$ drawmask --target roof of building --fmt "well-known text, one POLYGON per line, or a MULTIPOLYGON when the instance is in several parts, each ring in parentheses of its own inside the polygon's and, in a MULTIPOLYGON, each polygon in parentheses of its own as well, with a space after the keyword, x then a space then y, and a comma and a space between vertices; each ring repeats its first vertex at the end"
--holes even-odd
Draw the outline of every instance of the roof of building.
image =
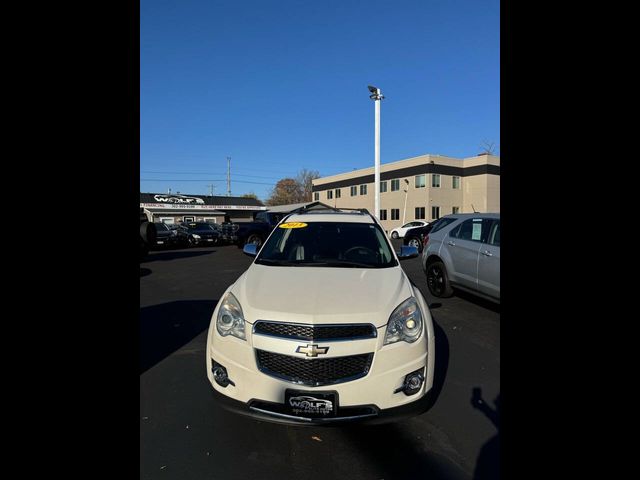
POLYGON ((331 208, 330 206, 318 201, 314 202, 307 202, 291 204, 281 205, 268 207, 269 212, 277 212, 275 213, 283 212, 287 213, 303 208, 307 209, 320 208, 331 208))

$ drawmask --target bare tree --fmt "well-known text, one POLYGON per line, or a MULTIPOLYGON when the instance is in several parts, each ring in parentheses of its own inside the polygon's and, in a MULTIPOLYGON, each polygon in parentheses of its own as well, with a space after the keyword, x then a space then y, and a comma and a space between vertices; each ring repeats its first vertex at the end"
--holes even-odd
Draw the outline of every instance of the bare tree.
POLYGON ((300 171, 297 176, 296 179, 300 187, 302 194, 302 198, 299 202, 308 202, 312 201, 312 181, 315 179, 320 178, 319 172, 315 170, 308 170, 305 168, 300 171))

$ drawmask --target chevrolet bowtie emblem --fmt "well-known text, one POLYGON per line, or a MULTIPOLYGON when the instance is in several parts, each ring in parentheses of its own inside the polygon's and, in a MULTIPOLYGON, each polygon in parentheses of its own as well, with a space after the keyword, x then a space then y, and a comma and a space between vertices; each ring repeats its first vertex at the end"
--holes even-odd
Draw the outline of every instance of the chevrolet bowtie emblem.
POLYGON ((295 353, 304 353, 308 357, 316 357, 320 354, 326 354, 329 348, 330 347, 320 347, 314 344, 309 344, 305 346, 298 346, 295 353))

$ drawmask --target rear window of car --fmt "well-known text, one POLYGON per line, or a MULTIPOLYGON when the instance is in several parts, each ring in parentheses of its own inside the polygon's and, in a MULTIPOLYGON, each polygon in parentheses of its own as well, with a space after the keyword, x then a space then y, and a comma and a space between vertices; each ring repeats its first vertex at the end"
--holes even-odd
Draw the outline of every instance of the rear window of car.
POLYGON ((446 226, 452 223, 457 219, 453 217, 442 217, 431 224, 432 226, 430 233, 434 233, 440 230, 446 226))

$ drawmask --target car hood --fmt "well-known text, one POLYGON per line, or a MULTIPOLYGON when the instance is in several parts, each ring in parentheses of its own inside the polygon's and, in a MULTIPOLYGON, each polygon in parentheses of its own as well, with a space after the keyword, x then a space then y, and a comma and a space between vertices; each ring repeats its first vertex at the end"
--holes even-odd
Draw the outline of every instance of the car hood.
POLYGON ((322 323, 371 323, 378 327, 385 325, 394 309, 403 301, 414 294, 406 276, 400 267, 377 269, 371 268, 283 267, 253 264, 237 281, 230 290, 240 303, 246 320, 251 323, 260 320, 272 320, 288 322, 317 324, 322 323))

